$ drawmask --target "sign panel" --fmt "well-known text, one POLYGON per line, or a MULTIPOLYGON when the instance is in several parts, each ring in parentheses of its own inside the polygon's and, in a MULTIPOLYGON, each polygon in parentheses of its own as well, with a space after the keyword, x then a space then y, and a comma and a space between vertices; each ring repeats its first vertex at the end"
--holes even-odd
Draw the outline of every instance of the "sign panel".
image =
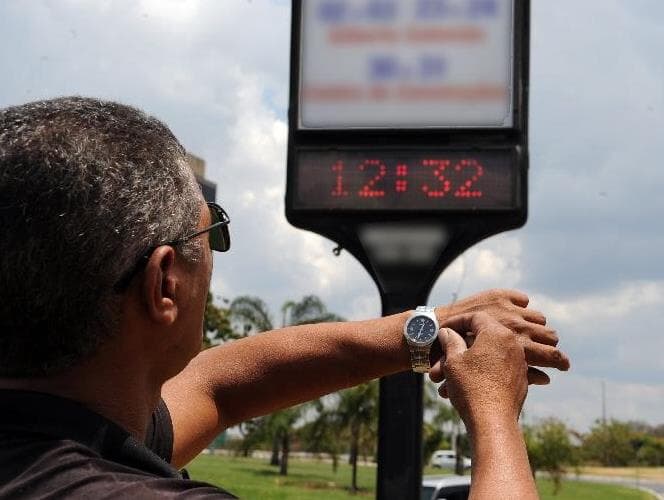
POLYGON ((517 184, 516 152, 511 149, 480 150, 472 152, 453 150, 388 150, 383 149, 359 150, 355 149, 311 150, 300 150, 296 164, 296 194, 293 205, 295 209, 390 210, 407 211, 430 210, 464 211, 483 210, 510 210, 516 208, 517 184))
POLYGON ((514 93, 513 88, 514 0, 307 0, 302 2, 301 45, 298 128, 303 129, 398 128, 509 128, 513 126, 514 93))

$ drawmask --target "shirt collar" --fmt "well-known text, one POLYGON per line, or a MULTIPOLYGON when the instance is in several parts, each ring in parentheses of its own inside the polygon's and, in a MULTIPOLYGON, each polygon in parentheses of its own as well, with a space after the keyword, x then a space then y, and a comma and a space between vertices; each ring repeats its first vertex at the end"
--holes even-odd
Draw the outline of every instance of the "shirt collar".
POLYGON ((169 465, 117 424, 90 410, 80 403, 66 398, 38 392, 0 389, 0 405, 3 409, 0 413, 0 431, 28 431, 32 434, 39 434, 57 439, 68 439, 82 444, 96 452, 103 458, 136 468, 163 477, 181 478, 180 473, 169 465))

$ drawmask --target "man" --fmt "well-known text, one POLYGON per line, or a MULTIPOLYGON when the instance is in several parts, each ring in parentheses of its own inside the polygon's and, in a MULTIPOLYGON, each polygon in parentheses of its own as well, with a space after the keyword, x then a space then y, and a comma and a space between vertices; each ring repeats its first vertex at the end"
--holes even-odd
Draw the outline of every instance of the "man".
MULTIPOLYGON (((230 244, 227 217, 219 206, 206 206, 185 160, 184 150, 164 125, 134 109, 114 103, 76 97, 37 102, 0 111, 0 338, 0 498, 57 496, 75 498, 126 497, 149 498, 224 496, 223 490, 183 478, 177 469, 195 457, 221 430, 246 420, 384 375, 411 368, 409 350, 402 333, 410 312, 368 321, 293 327, 248 338, 201 352, 202 321, 212 267, 212 249, 226 251, 230 244)), ((446 364, 433 353, 435 379, 447 378, 447 393, 473 429, 489 421, 477 409, 475 393, 497 378, 477 373, 515 373, 512 386, 504 388, 496 407, 509 406, 509 411, 496 412, 509 437, 513 437, 516 403, 525 397, 526 378, 532 383, 547 384, 548 376, 526 364, 567 369, 570 361, 556 348, 557 338, 540 313, 527 308, 528 298, 518 292, 492 291, 435 310, 437 318, 444 325, 477 335, 477 343, 465 353, 452 333, 441 334, 443 346, 451 345, 446 364), (463 360, 474 370, 455 370, 455 359, 463 360), (484 360, 496 358, 495 365, 481 366, 484 360)))

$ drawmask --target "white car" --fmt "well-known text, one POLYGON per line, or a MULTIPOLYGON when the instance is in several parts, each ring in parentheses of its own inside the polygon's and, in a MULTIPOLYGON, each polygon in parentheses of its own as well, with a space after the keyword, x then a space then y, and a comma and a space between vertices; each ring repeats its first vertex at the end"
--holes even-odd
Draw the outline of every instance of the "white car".
MULTIPOLYGON (((432 467, 447 468, 451 468, 453 469, 456 465, 456 455, 455 451, 451 450, 437 450, 432 455, 430 463, 432 467)), ((471 468, 471 460, 466 457, 462 457, 463 465, 465 469, 471 468)))
POLYGON ((446 475, 448 476, 424 476, 421 489, 421 500, 467 500, 470 492, 471 476, 446 475))

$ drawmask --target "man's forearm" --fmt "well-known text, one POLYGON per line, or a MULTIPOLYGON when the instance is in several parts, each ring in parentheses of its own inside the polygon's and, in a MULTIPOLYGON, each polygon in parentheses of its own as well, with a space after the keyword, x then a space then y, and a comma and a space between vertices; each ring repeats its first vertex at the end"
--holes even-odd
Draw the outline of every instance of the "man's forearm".
POLYGON ((405 318, 404 314, 376 320, 358 322, 334 323, 290 327, 261 334, 202 352, 188 367, 206 375, 225 424, 232 425, 247 419, 319 397, 324 394, 355 385, 377 377, 405 370, 410 367, 408 350, 401 333, 405 318))
POLYGON ((479 420, 481 423, 470 430, 473 449, 471 500, 502 498, 539 499, 531 471, 522 432, 516 422, 503 421, 489 417, 479 420))
POLYGON ((193 359, 183 372, 165 384, 161 393, 172 413, 175 434, 174 463, 183 463, 205 446, 221 430, 251 418, 262 415, 382 376, 410 369, 409 350, 401 332, 408 313, 402 313, 374 320, 340 323, 328 323, 290 327, 263 333, 206 350, 193 359))

